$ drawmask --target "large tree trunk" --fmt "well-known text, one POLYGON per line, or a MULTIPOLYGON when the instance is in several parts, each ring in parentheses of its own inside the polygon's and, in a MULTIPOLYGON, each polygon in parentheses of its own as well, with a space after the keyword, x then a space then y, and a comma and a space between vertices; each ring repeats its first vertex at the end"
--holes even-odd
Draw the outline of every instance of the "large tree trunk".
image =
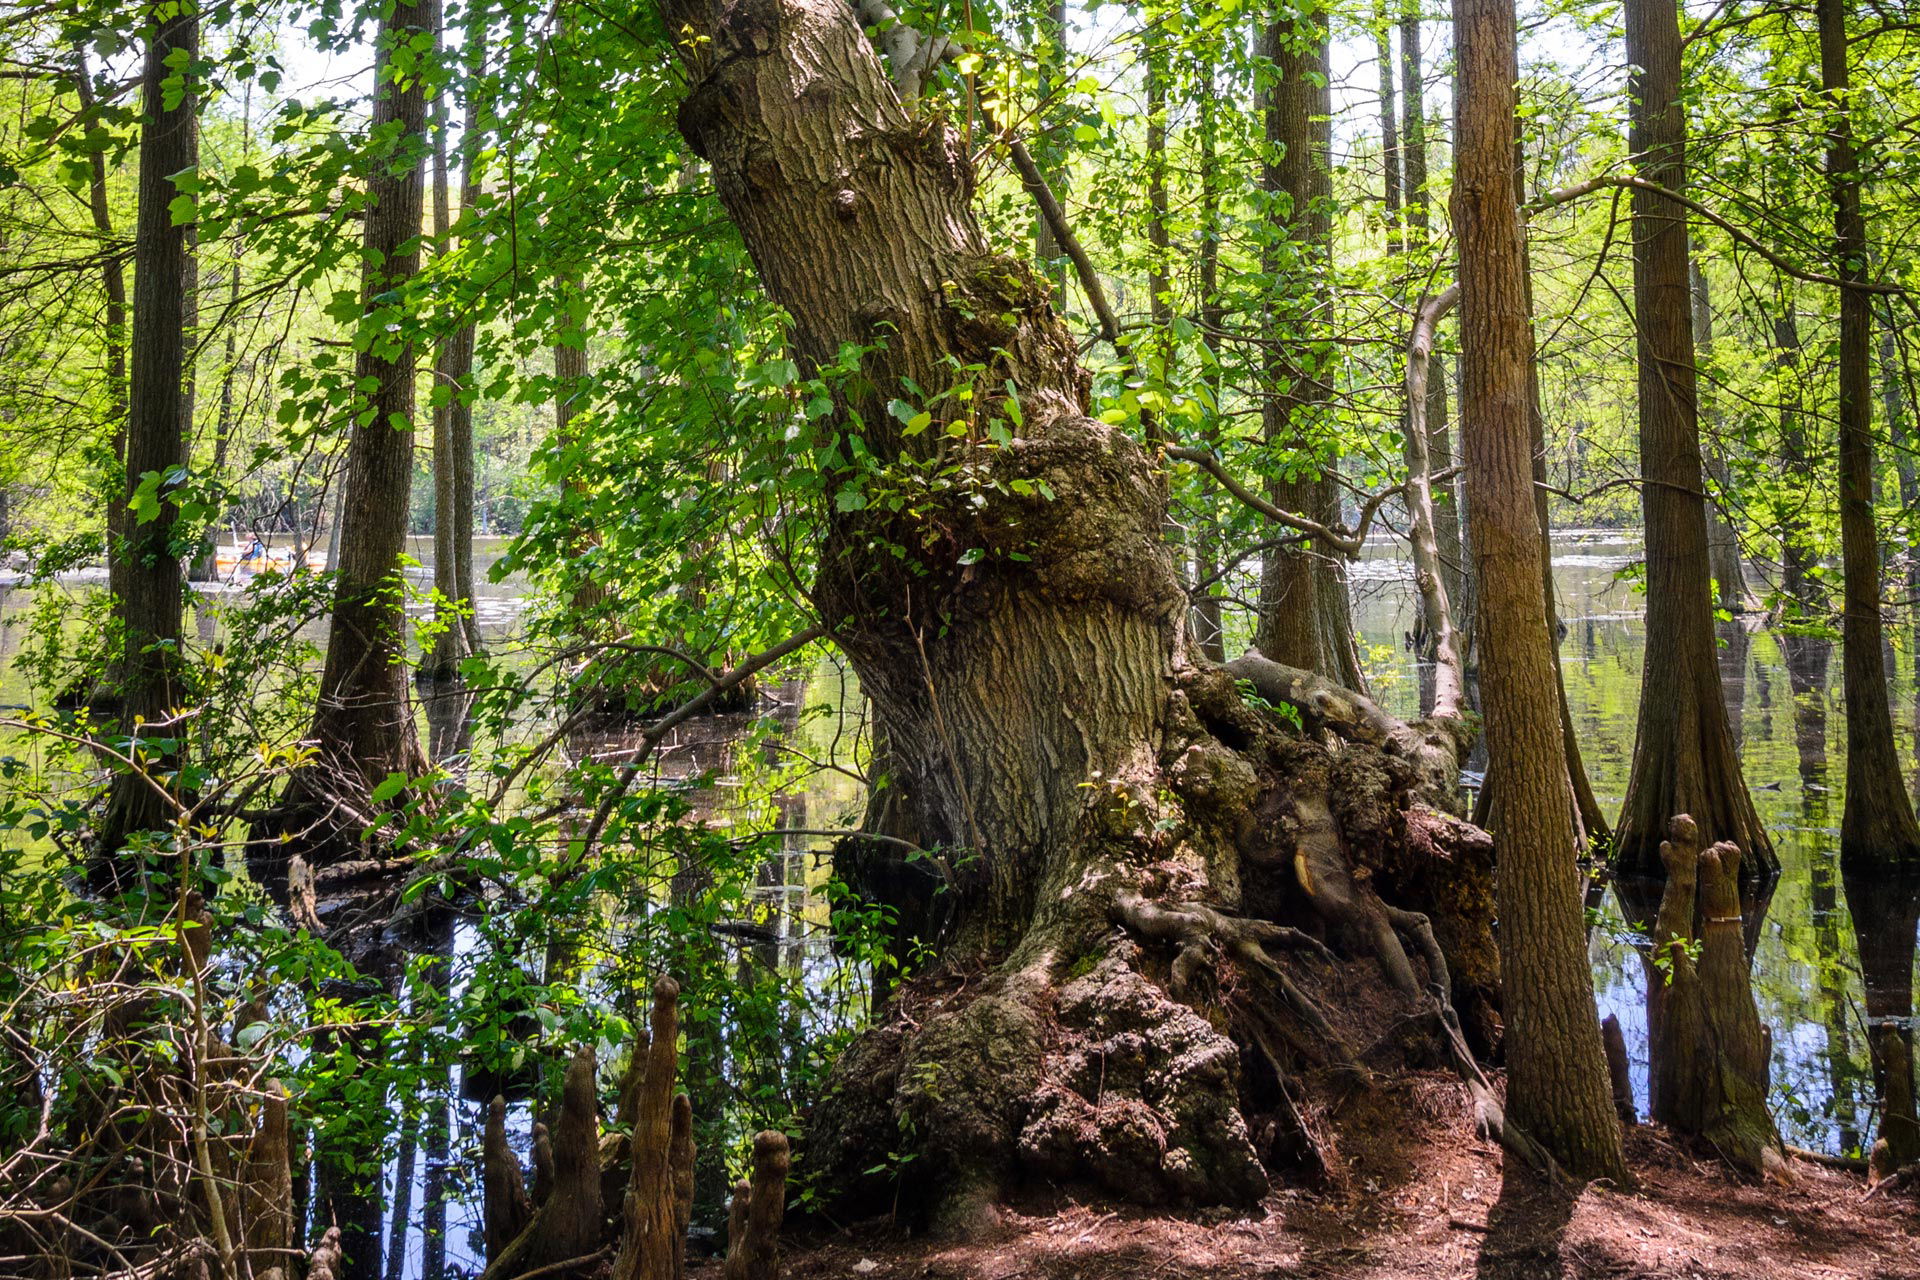
MULTIPOLYGON (((142 721, 164 739, 175 736, 167 718, 181 700, 178 670, 184 589, 181 558, 173 543, 178 508, 169 500, 168 476, 186 464, 189 228, 173 221, 174 176, 197 164, 197 96, 191 77, 171 64, 198 56, 198 18, 195 12, 157 9, 143 67, 143 123, 140 151, 131 358, 123 487, 115 505, 126 512, 147 476, 163 477, 148 510, 122 522, 121 537, 110 546, 110 560, 120 564, 114 599, 118 651, 105 680, 120 721, 128 731, 142 721), (167 81, 187 76, 168 106, 167 81)), ((98 851, 108 858, 120 850, 131 833, 166 823, 167 806, 147 779, 131 771, 114 775, 99 836, 98 851)), ((146 759, 144 768, 165 770, 171 752, 162 750, 146 759)))
MULTIPOLYGON (((472 614, 473 452, 471 384, 478 321, 469 318, 444 340, 435 360, 436 390, 448 398, 432 407, 433 446, 435 583, 442 615, 431 652, 423 662, 422 674, 431 679, 457 679, 461 662, 479 649, 472 614)), ((480 148, 480 78, 484 68, 487 29, 483 14, 474 13, 467 18, 465 62, 467 67, 466 96, 460 148, 462 213, 473 209, 479 194, 477 159, 480 148)), ((435 104, 434 230, 442 252, 446 252, 452 223, 448 186, 447 115, 443 89, 435 104)))
POLYGON ((1557 683, 1547 611, 1538 583, 1544 547, 1534 505, 1530 331, 1512 153, 1517 81, 1514 11, 1510 0, 1461 0, 1456 6, 1460 99, 1453 214, 1460 245, 1464 415, 1477 425, 1467 436, 1467 489, 1475 516, 1474 559, 1479 590, 1483 688, 1490 755, 1502 778, 1502 834, 1498 873, 1502 971, 1514 977, 1506 993, 1509 1106, 1517 1119, 1563 1162, 1582 1175, 1624 1177, 1624 1164, 1586 956, 1569 795, 1562 763, 1557 683))
MULTIPOLYGON (((292 775, 277 811, 263 822, 262 836, 292 836, 290 841, 264 840, 255 846, 270 862, 308 852, 310 860, 342 857, 369 822, 368 794, 393 772, 416 774, 425 768, 409 695, 401 569, 412 472, 416 400, 414 349, 405 338, 380 333, 356 359, 357 381, 373 389, 356 401, 338 522, 339 556, 326 656, 310 738, 318 748, 315 759, 292 775)), ((387 139, 381 153, 369 159, 362 295, 370 319, 387 307, 419 270, 427 101, 417 70, 396 70, 392 49, 433 29, 432 0, 401 1, 383 19, 378 31, 371 136, 387 139)))
MULTIPOLYGON (((942 944, 947 966, 896 995, 891 1016, 846 1051, 810 1126, 807 1164, 842 1195, 872 1190, 878 1154, 911 1146, 907 1195, 934 1196, 959 1215, 1025 1171, 1063 1181, 1091 1179, 1143 1200, 1252 1201, 1267 1187, 1262 1149, 1242 1110, 1240 1043, 1183 1000, 1207 1003, 1206 969, 1222 963, 1262 998, 1225 1021, 1288 1019, 1285 967, 1265 949, 1295 935, 1227 908, 1308 903, 1366 937, 1408 1003, 1422 991, 1394 929, 1426 930, 1425 918, 1390 915, 1346 856, 1400 858, 1377 882, 1433 874, 1435 840, 1473 847, 1461 825, 1413 820, 1414 767, 1392 747, 1357 743, 1338 758, 1250 710, 1225 671, 1187 665, 1183 599, 1163 537, 1165 480, 1135 440, 1088 415, 1088 379, 1041 283, 1021 261, 991 251, 971 207, 973 171, 959 140, 940 120, 911 117, 842 0, 748 0, 714 11, 699 0, 667 0, 664 20, 699 37, 679 44, 691 87, 678 117, 774 301, 792 317, 791 346, 807 374, 836 367, 849 343, 864 349, 858 376, 831 380, 838 403, 815 445, 837 450, 854 419, 876 469, 837 471, 813 600, 871 700, 887 781, 873 808, 884 839, 844 841, 836 860, 856 887, 896 908, 903 928, 942 944), (908 518, 862 499, 937 461, 960 479, 908 518), (911 433, 887 405, 898 398, 937 416, 934 428, 911 433), (979 389, 971 407, 945 393, 963 376, 979 389), (1012 442, 993 446, 986 425, 1006 421, 1012 442)), ((1304 1051, 1344 1059, 1323 1017, 1304 1051)), ((1269 1103, 1284 1095, 1280 1046, 1263 1069, 1269 1103)))
MULTIPOLYGON (((1847 776, 1841 830, 1842 855, 1853 860, 1920 864, 1920 832, 1904 782, 1892 730, 1883 644, 1880 549, 1875 522, 1871 366, 1872 325, 1871 298, 1861 287, 1841 288, 1838 357, 1839 485, 1844 582, 1843 665, 1847 739, 1847 776)), ((1834 275, 1856 287, 1866 283, 1868 246, 1852 127, 1845 0, 1820 0, 1817 4, 1823 91, 1827 99, 1827 171, 1835 218, 1834 275)))
MULTIPOLYGON (((1659 848, 1668 820, 1683 812, 1694 817, 1706 845, 1729 839, 1741 848, 1743 873, 1777 875, 1778 861, 1745 787, 1727 720, 1718 672, 1697 405, 1685 212, 1663 196, 1636 188, 1632 202, 1642 506, 1646 528, 1647 652, 1660 657, 1645 664, 1634 755, 1614 851, 1617 864, 1638 874, 1661 875, 1659 848)), ((1627 0, 1626 43, 1629 64, 1636 68, 1630 87, 1630 146, 1640 175, 1673 192, 1685 189, 1685 120, 1679 99, 1681 48, 1674 0, 1627 0)))
MULTIPOLYGON (((1264 269, 1272 280, 1261 391, 1263 437, 1271 447, 1312 456, 1326 447, 1327 368, 1310 351, 1313 337, 1326 331, 1332 234, 1331 122, 1326 15, 1288 10, 1273 18, 1265 28, 1263 53, 1273 64, 1265 72, 1266 149, 1260 184, 1269 201, 1270 239, 1263 253, 1264 269)), ((1271 550, 1263 556, 1255 646, 1271 660, 1316 671, 1347 688, 1363 688, 1346 600, 1344 567, 1336 552, 1306 545, 1271 550)), ((1295 477, 1272 480, 1267 495, 1278 506, 1327 524, 1339 524, 1339 499, 1329 473, 1309 463, 1295 477)))

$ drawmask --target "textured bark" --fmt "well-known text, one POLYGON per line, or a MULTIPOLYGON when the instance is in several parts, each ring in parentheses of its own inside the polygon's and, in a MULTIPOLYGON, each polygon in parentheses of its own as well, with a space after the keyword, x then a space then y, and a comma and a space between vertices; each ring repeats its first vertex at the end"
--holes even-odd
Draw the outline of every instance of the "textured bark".
POLYGON ((680 1207, 683 1188, 690 1211, 692 1167, 690 1103, 686 1108, 684 1152, 675 1140, 675 1120, 682 1108, 675 1103, 674 1086, 677 1058, 679 986, 672 978, 657 980, 644 1059, 639 1046, 623 1107, 631 1113, 630 1176, 622 1207, 622 1238, 613 1269, 614 1280, 676 1280, 684 1260, 685 1217, 680 1207), (676 1168, 676 1154, 685 1162, 676 1168))
POLYGON ((1429 444, 1428 413, 1431 403, 1428 393, 1434 337, 1441 317, 1458 302, 1458 286, 1420 302, 1407 352, 1404 447, 1409 473, 1406 498, 1409 520, 1409 543, 1420 600, 1420 639, 1433 665, 1430 696, 1423 696, 1423 712, 1438 718, 1460 721, 1466 709, 1465 670, 1439 534, 1429 444))
MULTIPOLYGON (((963 479, 911 521, 850 501, 832 503, 813 599, 871 698, 887 782, 869 806, 877 839, 848 838, 835 863, 854 888, 897 909, 903 932, 939 945, 945 963, 896 995, 884 1017, 843 1054, 810 1120, 806 1161, 821 1185, 854 1199, 876 1192, 875 1158, 908 1146, 915 1157, 883 1193, 957 1226, 1022 1176, 1095 1183, 1146 1202, 1253 1203, 1268 1187, 1265 1159, 1293 1149, 1249 1124, 1249 1114, 1282 1114, 1288 1061, 1351 1065, 1349 1041, 1308 1032, 1328 1019, 1290 996, 1289 958, 1237 948, 1215 981, 1197 973, 1188 1004, 1167 989, 1165 952, 1126 933, 1129 894, 1192 911, 1314 912, 1314 901, 1386 900, 1377 885, 1438 875, 1455 834, 1440 823, 1417 839, 1419 767, 1387 746, 1357 743, 1336 754, 1250 708, 1224 670, 1189 666, 1182 624, 1187 610, 1163 537, 1165 479, 1134 440, 1086 415, 1088 379, 1040 284, 1021 262, 990 252, 971 207, 973 170, 944 122, 909 115, 850 11, 837 0, 748 0, 715 12, 696 0, 674 0, 664 19, 698 37, 679 45, 691 85, 679 117, 774 301, 792 317, 791 345, 805 373, 833 367, 847 343, 866 348, 858 379, 834 379, 839 402, 823 433, 858 412, 862 439, 888 477, 935 462, 963 479), (1010 383, 1020 402, 1011 444, 987 448, 971 424, 1012 416, 1002 395, 1010 383), (886 408, 897 397, 937 415, 933 429, 908 435, 886 408), (937 396, 979 365, 972 410, 937 396), (1241 1047, 1258 1044, 1256 1079, 1243 1076, 1241 1047)), ((1446 984, 1437 947, 1413 956, 1396 940, 1398 981, 1446 984)), ((1380 910, 1395 931, 1432 936, 1424 918, 1380 910)), ((1369 964, 1386 950, 1340 929, 1369 964)), ((1349 1028, 1353 1043, 1374 1043, 1385 1025, 1349 1028)), ((1393 1017, 1418 1009, 1388 990, 1393 1017)))
POLYGON ((502 1209, 497 1231, 491 1213, 488 1219, 489 1260, 484 1276, 492 1280, 509 1280, 531 1271, 562 1271, 565 1264, 595 1255, 602 1246, 605 1223, 599 1155, 600 1135, 594 1053, 590 1045, 577 1051, 565 1070, 559 1114, 551 1130, 550 1145, 545 1151, 536 1125, 535 1178, 532 1213, 522 1230, 507 1237, 519 1209, 512 1194, 512 1183, 520 1172, 509 1151, 506 1156, 513 1169, 496 1172, 491 1117, 489 1123, 489 1147, 486 1153, 490 1210, 496 1202, 502 1209), (491 1192, 498 1181, 506 1193, 497 1201, 491 1192), (508 1243, 493 1253, 496 1237, 506 1236, 508 1243))
POLYGON ((283 1252, 293 1247, 295 1232, 292 1210, 288 1100, 284 1088, 275 1080, 267 1085, 260 1122, 250 1145, 240 1191, 240 1213, 244 1239, 256 1276, 283 1262, 283 1252))
MULTIPOLYGON (((357 380, 374 388, 358 401, 350 437, 339 523, 340 553, 318 703, 308 736, 317 746, 316 758, 294 774, 276 812, 263 821, 256 850, 273 861, 307 849, 316 864, 348 856, 370 820, 367 795, 393 771, 416 775, 425 768, 409 698, 401 569, 412 471, 416 398, 414 349, 381 333, 356 358, 357 380)), ((419 271, 426 143, 424 86, 416 75, 395 72, 390 50, 432 25, 431 0, 415 0, 384 11, 379 33, 371 130, 377 137, 392 129, 390 148, 370 162, 364 230, 362 299, 371 312, 419 271)))
POLYGON ((1474 514, 1474 561, 1480 595, 1483 687, 1490 754, 1502 777, 1502 832, 1498 876, 1501 960, 1506 975, 1508 1103, 1515 1120, 1575 1173, 1624 1179, 1625 1170, 1586 957, 1566 776, 1561 766, 1559 713, 1551 642, 1538 574, 1544 551, 1533 500, 1529 367, 1533 354, 1522 268, 1521 230, 1512 163, 1517 72, 1514 11, 1509 0, 1463 0, 1456 8, 1459 72, 1458 141, 1452 217, 1460 242, 1464 410, 1477 426, 1467 438, 1467 489, 1474 514))
MULTIPOLYGON (((1309 10, 1287 11, 1271 19, 1264 31, 1262 54, 1272 62, 1263 91, 1266 141, 1261 180, 1270 226, 1263 270, 1277 281, 1268 309, 1262 376, 1262 434, 1272 448, 1315 453, 1325 445, 1326 372, 1307 351, 1309 342, 1325 330, 1331 262, 1331 121, 1326 16, 1309 10)), ((1344 568, 1336 554, 1307 545, 1272 549, 1263 556, 1255 645, 1274 660, 1314 670, 1349 688, 1362 688, 1346 597, 1344 568)), ((1269 481, 1268 497, 1278 506, 1329 525, 1339 523, 1338 495, 1325 468, 1308 463, 1298 475, 1269 481)))
POLYGON ((772 1130, 760 1132, 754 1140, 752 1178, 736 1184, 730 1213, 728 1251, 723 1272, 724 1280, 777 1280, 779 1273, 779 1235, 784 1214, 789 1163, 788 1141, 784 1134, 772 1130))
MULTIPOLYGON (((1920 832, 1906 788, 1892 730, 1882 622, 1881 557, 1874 511, 1874 480, 1871 298, 1860 288, 1842 288, 1839 301, 1840 323, 1838 354, 1839 484, 1844 585, 1843 662, 1847 741, 1847 773, 1840 843, 1844 857, 1920 865, 1920 832)), ((1847 52, 1847 0, 1819 0, 1817 7, 1823 92, 1827 100, 1827 174, 1835 221, 1834 275, 1856 285, 1867 281, 1868 249, 1851 115, 1851 92, 1847 52)))
POLYGON ((1706 1138, 1723 1158, 1748 1175, 1791 1181, 1780 1140, 1767 1106, 1768 1044, 1753 998, 1743 935, 1738 878, 1739 847, 1728 841, 1702 849, 1697 826, 1685 814, 1674 817, 1660 852, 1668 874, 1654 930, 1655 975, 1649 982, 1649 1031, 1660 1040, 1651 1046, 1650 1113, 1678 1132, 1706 1138))
MULTIPOLYGON (((479 650, 471 609, 473 596, 472 555, 474 504, 474 470, 471 387, 477 325, 470 319, 446 338, 437 353, 434 370, 436 388, 443 388, 452 398, 432 409, 435 587, 440 599, 440 630, 422 666, 422 674, 432 679, 456 679, 461 661, 479 650)), ((480 194, 477 159, 481 144, 479 80, 485 64, 487 23, 470 18, 467 22, 465 60, 468 76, 460 152, 462 213, 474 208, 480 194)), ((442 252, 447 252, 452 221, 448 188, 447 115, 443 90, 435 102, 434 234, 442 252)))
POLYGON ((1403 166, 1396 103, 1395 61, 1392 46, 1393 25, 1389 22, 1385 0, 1377 0, 1373 16, 1373 25, 1379 93, 1383 205, 1390 251, 1396 254, 1403 252, 1406 246, 1402 213, 1404 200, 1403 166))
MULTIPOLYGON (((1618 865, 1635 873, 1659 875, 1658 845, 1670 817, 1690 813, 1708 843, 1729 839, 1742 849, 1742 866, 1758 877, 1778 874, 1778 861, 1742 779, 1720 687, 1712 614, 1713 604, 1697 405, 1685 212, 1664 196, 1636 187, 1632 199, 1642 507, 1646 529, 1648 654, 1642 685, 1636 743, 1613 855, 1618 865)), ((1679 99, 1681 46, 1674 0, 1629 0, 1626 6, 1627 61, 1636 68, 1630 87, 1630 146, 1639 174, 1670 191, 1685 191, 1685 122, 1679 99)))
MULTIPOLYGON (((180 557, 172 545, 178 509, 168 498, 170 484, 159 487, 157 515, 142 521, 126 513, 145 475, 165 477, 186 465, 190 406, 184 390, 189 369, 187 296, 191 255, 188 225, 175 225, 170 207, 177 190, 172 177, 198 163, 198 96, 191 76, 171 107, 166 102, 166 81, 179 74, 167 64, 170 57, 198 57, 198 12, 165 6, 151 12, 156 28, 145 52, 129 393, 125 434, 125 470, 116 506, 122 514, 119 536, 110 541, 109 560, 121 569, 112 582, 118 649, 102 681, 108 702, 128 734, 143 720, 169 739, 175 730, 163 725, 184 694, 178 682, 184 587, 180 557)), ((170 811, 148 779, 130 771, 114 774, 96 846, 104 859, 118 853, 132 833, 164 824, 170 811)), ((161 750, 144 763, 149 771, 165 771, 171 753, 161 750)), ((111 880, 118 872, 105 861, 97 868, 111 880)))

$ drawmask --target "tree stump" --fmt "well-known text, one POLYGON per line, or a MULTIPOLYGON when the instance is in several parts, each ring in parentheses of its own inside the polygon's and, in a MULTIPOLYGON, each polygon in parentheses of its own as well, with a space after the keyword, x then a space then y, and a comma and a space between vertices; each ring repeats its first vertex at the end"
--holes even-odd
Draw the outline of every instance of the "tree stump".
POLYGON ((736 1183, 729 1218, 729 1246, 723 1272, 724 1280, 777 1280, 779 1273, 778 1239, 783 1217, 789 1162, 789 1145, 785 1134, 770 1130, 757 1134, 754 1144, 752 1180, 736 1183))
POLYGON ((1738 892, 1740 848, 1726 840, 1701 851, 1697 825, 1685 814, 1669 822, 1669 838, 1660 846, 1668 877, 1656 921, 1653 946, 1655 973, 1649 984, 1649 1024, 1654 1060, 1651 1112, 1676 1132, 1705 1138, 1733 1166, 1749 1175, 1791 1182, 1778 1132, 1766 1105, 1768 1069, 1766 1037, 1753 999, 1746 960, 1738 892))

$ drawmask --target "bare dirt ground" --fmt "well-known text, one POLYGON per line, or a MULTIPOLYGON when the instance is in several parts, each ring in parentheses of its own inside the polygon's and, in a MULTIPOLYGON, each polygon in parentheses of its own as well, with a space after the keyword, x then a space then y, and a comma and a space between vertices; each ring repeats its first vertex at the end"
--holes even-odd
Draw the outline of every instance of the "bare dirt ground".
POLYGON ((816 1228, 792 1233, 784 1251, 791 1280, 1160 1280, 1318 1278, 1330 1280, 1604 1278, 1785 1278, 1789 1280, 1920 1280, 1920 1200, 1904 1189, 1868 1197, 1863 1177, 1795 1160, 1796 1185, 1758 1187, 1736 1182, 1707 1154, 1684 1150, 1657 1128, 1639 1125, 1628 1137, 1628 1154, 1640 1186, 1630 1192, 1600 1185, 1555 1190, 1526 1169, 1506 1166, 1499 1148, 1473 1134, 1463 1089, 1436 1077, 1411 1077, 1352 1098, 1332 1114, 1347 1172, 1340 1187, 1278 1189, 1256 1210, 1168 1216, 1054 1192, 1000 1212, 998 1225, 963 1243, 905 1235, 884 1219, 837 1232, 816 1228))

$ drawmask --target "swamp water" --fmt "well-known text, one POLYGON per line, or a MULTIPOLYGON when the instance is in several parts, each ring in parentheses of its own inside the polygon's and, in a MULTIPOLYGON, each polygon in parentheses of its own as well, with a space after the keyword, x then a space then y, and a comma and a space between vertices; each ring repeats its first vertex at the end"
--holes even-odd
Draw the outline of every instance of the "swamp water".
MULTIPOLYGON (((1723 682, 1754 800, 1775 841, 1784 870, 1756 927, 1749 921, 1756 998, 1773 1036, 1772 1103, 1787 1142, 1837 1154, 1856 1152, 1875 1132, 1875 1092, 1866 1044, 1868 998, 1848 893, 1874 895, 1876 886, 1843 885, 1836 854, 1845 755, 1838 664, 1829 642, 1791 637, 1747 619, 1721 624, 1723 682)), ((793 1001, 786 1029, 800 1040, 852 1024, 865 997, 861 978, 834 954, 827 937, 828 907, 821 895, 828 835, 859 820, 861 787, 847 771, 860 708, 849 680, 830 662, 808 677, 764 689, 763 716, 716 716, 687 723, 663 746, 650 766, 659 785, 681 785, 697 815, 748 837, 778 832, 754 880, 761 909, 752 921, 716 922, 714 938, 742 969, 776 970, 807 999, 793 1001)), ((335 1212, 350 1204, 368 1240, 379 1240, 380 1265, 366 1273, 390 1280, 438 1280, 480 1271, 478 1158, 485 1092, 457 1067, 394 1104, 392 1129, 355 1143, 383 1169, 379 1195, 334 1198, 335 1212)), ((1555 539, 1555 574, 1565 634, 1560 656, 1590 779, 1605 809, 1615 812, 1626 781, 1644 652, 1643 601, 1618 573, 1638 558, 1638 542, 1610 532, 1568 531, 1555 539)), ((1404 644, 1414 608, 1409 564, 1384 543, 1351 569, 1355 613, 1377 698, 1398 715, 1417 713, 1419 672, 1404 644)), ((1601 1012, 1617 1014, 1625 1029, 1641 1113, 1646 1109, 1646 971, 1628 915, 1611 886, 1590 893, 1591 957, 1601 1012)), ((753 1065, 728 1051, 741 1028, 722 1024, 705 1032, 716 1084, 696 1111, 725 1110, 748 1089, 778 1088, 783 1062, 753 1065)), ((439 960, 446 991, 455 998, 490 957, 471 927, 449 920, 409 944, 439 960)), ((483 634, 496 654, 516 644, 522 587, 512 581, 484 586, 478 612, 483 634)), ((1903 1008, 1911 982, 1913 915, 1873 911, 1873 926, 1906 930, 1905 938, 1867 938, 1906 963, 1892 978, 1876 966, 1877 995, 1903 1008)), ((1916 731, 1915 659, 1904 632, 1893 664, 1895 729, 1910 760, 1916 731)), ((0 588, 0 703, 20 697, 18 678, 7 669, 32 592, 0 588)), ((438 755, 456 757, 467 748, 458 699, 428 696, 422 719, 438 755)), ((698 1218, 712 1219, 725 1188, 726 1168, 711 1156, 703 1163, 698 1218)), ((627 742, 617 733, 568 744, 616 760, 627 742)), ((524 1156, 532 1118, 523 1102, 510 1112, 510 1131, 524 1156)), ((320 1203, 329 1163, 320 1152, 309 1201, 320 1203)), ((36 590, 84 592, 93 584, 80 581, 36 590)), ((432 548, 412 539, 411 553, 427 560, 432 548)))

